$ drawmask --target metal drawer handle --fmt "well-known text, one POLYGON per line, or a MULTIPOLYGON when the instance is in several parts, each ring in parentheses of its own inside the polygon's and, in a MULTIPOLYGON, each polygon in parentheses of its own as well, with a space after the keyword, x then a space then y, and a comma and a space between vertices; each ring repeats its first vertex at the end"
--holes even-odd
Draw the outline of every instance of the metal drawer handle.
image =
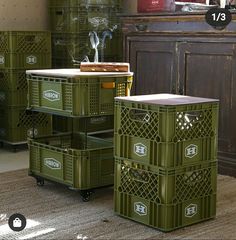
POLYGON ((137 30, 140 31, 146 31, 148 29, 148 25, 146 24, 137 24, 136 27, 137 30))

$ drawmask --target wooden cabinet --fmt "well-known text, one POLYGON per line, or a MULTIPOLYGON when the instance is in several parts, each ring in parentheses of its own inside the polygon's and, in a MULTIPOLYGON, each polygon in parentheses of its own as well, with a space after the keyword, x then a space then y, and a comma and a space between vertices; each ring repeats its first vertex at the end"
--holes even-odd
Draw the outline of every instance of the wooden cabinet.
POLYGON ((135 72, 134 85, 132 94, 174 93, 195 96, 220 99, 219 134, 219 143, 218 150, 219 168, 220 172, 236 176, 236 86, 236 16, 233 14, 233 20, 227 28, 223 30, 217 30, 213 28, 206 23, 203 15, 183 15, 149 16, 138 15, 122 17, 123 24, 125 60, 130 62, 131 66, 131 70, 135 72))
MULTIPOLYGON (((150 41, 141 42, 137 41, 132 41, 130 47, 130 60, 131 68, 135 73, 135 82, 134 86, 132 90, 132 94, 149 94, 165 92, 175 92, 176 71, 175 56, 175 43, 173 42, 155 41, 150 44, 151 38, 150 41)), ((148 38, 145 39, 148 40, 148 38)))

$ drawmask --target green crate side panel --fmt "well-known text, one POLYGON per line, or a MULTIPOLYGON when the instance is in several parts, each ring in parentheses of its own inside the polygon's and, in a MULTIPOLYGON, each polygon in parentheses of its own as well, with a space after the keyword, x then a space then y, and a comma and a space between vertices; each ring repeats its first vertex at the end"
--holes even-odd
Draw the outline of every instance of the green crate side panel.
POLYGON ((46 32, 20 31, 0 31, 0 52, 5 53, 41 53, 50 53, 51 51, 51 36, 50 32, 46 32))
POLYGON ((100 149, 87 151, 86 153, 82 154, 81 158, 75 163, 75 173, 74 171, 75 176, 74 183, 73 187, 81 190, 85 189, 89 189, 104 186, 113 185, 114 181, 114 167, 113 150, 114 149, 111 148, 107 149, 100 149), (79 169, 79 171, 76 170, 79 169))
POLYGON ((38 176, 43 176, 49 178, 47 179, 55 180, 58 182, 63 183, 67 185, 73 185, 73 181, 74 177, 73 172, 74 166, 73 164, 74 160, 72 156, 68 154, 61 154, 46 148, 41 148, 37 146, 31 145, 29 143, 30 160, 30 164, 29 168, 31 173, 35 174, 38 176))
POLYGON ((15 90, 17 91, 1 90, 0 88, 0 106, 4 106, 2 107, 9 106, 27 106, 27 90, 15 90))
POLYGON ((27 82, 26 77, 25 70, 14 70, 10 69, 12 70, 0 70, 0 90, 12 91, 21 90, 19 91, 26 90, 27 90, 27 82))
POLYGON ((87 148, 84 150, 85 138, 80 136, 76 137, 69 135, 61 135, 32 140, 29 141, 30 151, 30 172, 32 173, 63 184, 72 186, 74 188, 82 190, 83 189, 89 189, 113 184, 114 174, 114 168, 113 149, 112 144, 105 141, 97 140, 93 140, 93 138, 88 138, 87 148), (77 145, 81 149, 75 149, 77 145))
POLYGON ((25 108, 19 107, 13 107, 7 109, 3 107, 0 111, 0 139, 14 143, 25 141, 27 140, 27 137, 32 137, 33 135, 38 136, 47 135, 52 133, 52 119, 50 115, 42 113, 34 113, 34 118, 26 112, 25 108), (34 133, 33 131, 34 128, 34 133))
POLYGON ((129 102, 124 102, 116 100, 115 103, 115 132, 121 135, 126 135, 134 137, 138 137, 160 142, 170 141, 174 142, 188 140, 196 138, 211 137, 216 136, 218 132, 218 115, 219 107, 218 103, 193 104, 185 105, 181 105, 174 107, 162 106, 156 105, 140 104, 129 102))
POLYGON ((116 134, 115 135, 115 156, 128 159, 131 159, 147 165, 151 165, 159 167, 174 167, 190 165, 196 163, 202 163, 207 161, 211 161, 217 158, 217 137, 209 137, 193 139, 185 141, 171 142, 158 142, 147 139, 116 134))
POLYGON ((189 225, 207 220, 216 217, 216 195, 214 194, 204 197, 198 197, 198 198, 176 204, 158 204, 149 200, 119 192, 115 190, 114 197, 115 206, 114 208, 116 213, 124 217, 144 224, 148 226, 156 228, 163 231, 171 231, 175 229, 184 227, 189 225))
POLYGON ((72 132, 70 131, 77 132, 93 132, 111 129, 113 129, 114 125, 114 116, 112 115, 110 116, 102 116, 87 118, 72 119, 67 117, 59 116, 53 116, 53 130, 59 132, 72 132))
POLYGON ((132 83, 132 77, 97 77, 73 79, 50 77, 43 77, 31 75, 27 75, 28 85, 28 107, 52 113, 58 113, 65 116, 85 116, 108 115, 114 114, 114 97, 119 96, 125 96, 130 88, 132 83), (115 88, 108 89, 102 87, 104 83, 115 83, 115 88))
POLYGON ((211 194, 216 193, 217 169, 216 162, 212 162, 203 168, 203 165, 184 168, 177 170, 167 171, 169 170, 152 169, 148 166, 139 164, 132 161, 122 160, 116 160, 115 173, 116 182, 115 189, 121 192, 138 196, 157 203, 168 203, 170 204, 179 203, 183 201, 190 200, 199 197, 203 197, 211 194))
POLYGON ((13 69, 11 68, 18 69, 24 69, 49 68, 51 65, 51 53, 6 53, 0 52, 0 69, 13 69))

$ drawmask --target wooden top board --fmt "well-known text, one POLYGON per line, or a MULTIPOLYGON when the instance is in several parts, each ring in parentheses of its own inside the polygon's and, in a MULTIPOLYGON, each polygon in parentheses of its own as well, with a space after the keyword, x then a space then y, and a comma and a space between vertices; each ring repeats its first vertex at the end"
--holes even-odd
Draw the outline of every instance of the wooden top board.
POLYGON ((213 99, 196 97, 187 96, 171 94, 154 94, 150 95, 144 95, 125 97, 117 97, 114 99, 124 101, 129 101, 137 103, 152 104, 157 105, 174 106, 179 105, 194 104, 205 103, 216 102, 220 101, 217 99, 213 99))
POLYGON ((99 63, 89 62, 82 62, 80 66, 81 73, 82 72, 130 72, 130 64, 128 63, 115 63, 103 62, 99 63))

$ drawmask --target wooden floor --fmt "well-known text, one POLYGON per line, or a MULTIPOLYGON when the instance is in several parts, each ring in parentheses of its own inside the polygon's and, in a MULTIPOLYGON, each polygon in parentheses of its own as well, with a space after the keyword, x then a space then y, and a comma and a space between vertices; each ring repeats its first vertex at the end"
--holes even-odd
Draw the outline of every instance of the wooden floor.
POLYGON ((163 233, 159 231, 117 216, 113 212, 113 188, 101 189, 95 192, 91 201, 86 203, 82 202, 80 198, 79 193, 69 190, 63 186, 51 183, 46 183, 45 187, 37 187, 33 178, 27 176, 27 170, 19 170, 19 171, 0 173, 0 214, 7 214, 9 216, 14 213, 22 213, 28 218, 28 228, 19 233, 14 233, 8 228, 7 221, 0 219, 0 239, 228 239, 236 239, 236 179, 231 177, 221 176, 218 177, 218 202, 217 215, 216 219, 194 225, 168 233, 163 233))

